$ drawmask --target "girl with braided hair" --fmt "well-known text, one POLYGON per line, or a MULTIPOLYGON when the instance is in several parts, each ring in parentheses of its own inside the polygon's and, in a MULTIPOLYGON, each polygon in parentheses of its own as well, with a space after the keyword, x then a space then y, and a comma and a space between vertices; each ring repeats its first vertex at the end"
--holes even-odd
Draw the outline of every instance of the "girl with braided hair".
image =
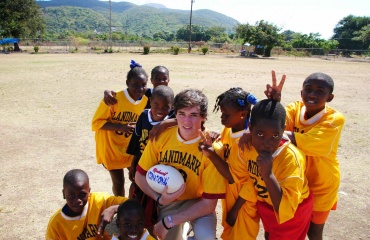
POLYGON ((203 143, 200 147, 205 155, 210 158, 213 163, 225 179, 226 189, 226 198, 222 200, 222 224, 224 228, 221 238, 226 240, 239 239, 242 235, 244 239, 256 239, 259 228, 259 217, 256 210, 256 201, 255 194, 250 194, 253 190, 247 182, 251 181, 249 177, 246 164, 238 159, 238 140, 244 133, 249 131, 248 127, 252 105, 258 101, 253 94, 247 92, 240 88, 231 88, 218 96, 213 111, 216 112, 221 111, 221 122, 224 127, 220 135, 220 139, 213 143, 214 150, 208 146, 212 143, 208 136, 204 136, 203 143))

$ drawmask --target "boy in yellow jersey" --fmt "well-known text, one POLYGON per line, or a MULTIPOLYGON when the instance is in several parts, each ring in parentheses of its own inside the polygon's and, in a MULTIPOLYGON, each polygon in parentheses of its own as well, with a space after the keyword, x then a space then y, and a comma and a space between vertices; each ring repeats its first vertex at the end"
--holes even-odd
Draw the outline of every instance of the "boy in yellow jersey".
POLYGON ((253 107, 251 115, 251 121, 249 125, 250 133, 250 146, 249 151, 239 151, 239 160, 245 162, 248 166, 248 173, 252 180, 254 187, 254 191, 257 196, 257 210, 264 226, 266 239, 295 239, 304 240, 306 236, 310 223, 313 202, 305 175, 305 155, 297 148, 296 148, 284 134, 286 113, 284 107, 277 101, 265 99, 259 102, 253 107))
POLYGON ((208 101, 205 95, 201 91, 193 89, 186 89, 175 96, 174 103, 174 109, 178 125, 167 129, 158 137, 156 141, 149 141, 140 159, 135 177, 136 182, 142 191, 159 203, 159 220, 154 227, 154 232, 159 239, 169 239, 171 240, 182 239, 183 223, 190 221, 193 227, 194 235, 195 239, 216 239, 216 223, 215 208, 219 198, 224 198, 225 194, 225 185, 222 177, 209 159, 202 154, 198 148, 199 142, 203 140, 199 135, 199 131, 207 116, 208 101), (164 164, 172 166, 179 170, 182 174, 185 180, 185 184, 177 191, 171 194, 167 194, 167 186, 161 194, 160 194, 151 189, 147 182, 145 176, 150 167, 158 164, 164 164))
MULTIPOLYGON (((335 210, 338 198, 337 194, 340 182, 340 174, 339 163, 337 157, 337 153, 340 136, 345 120, 344 116, 336 110, 325 104, 333 100, 334 81, 331 77, 324 73, 318 72, 309 75, 304 81, 301 93, 302 101, 297 101, 290 104, 286 107, 287 114, 286 123, 286 132, 293 144, 294 144, 306 154, 307 160, 306 174, 310 188, 314 197, 314 201, 312 217, 308 236, 310 240, 322 240, 324 225, 328 217, 330 210, 335 210)), ((284 81, 277 86, 275 72, 273 72, 273 79, 272 86, 267 85, 266 96, 279 100, 284 81)))
POLYGON ((49 240, 102 239, 110 239, 110 237, 104 229, 106 224, 110 222, 117 211, 119 204, 127 200, 127 198, 111 196, 105 193, 95 192, 90 192, 89 178, 83 170, 77 169, 73 169, 66 173, 63 180, 63 196, 66 200, 66 204, 51 217, 47 227, 45 239, 49 240))
POLYGON ((135 124, 147 104, 148 98, 144 95, 147 85, 148 77, 141 65, 131 60, 130 71, 128 72, 126 82, 127 88, 116 93, 116 98, 119 103, 112 106, 107 106, 102 99, 94 115, 92 122, 92 130, 95 131, 96 151, 97 164, 102 164, 109 171, 112 181, 112 189, 115 196, 125 196, 124 179, 124 173, 123 169, 131 166, 133 155, 127 154, 126 151, 135 127, 135 124))

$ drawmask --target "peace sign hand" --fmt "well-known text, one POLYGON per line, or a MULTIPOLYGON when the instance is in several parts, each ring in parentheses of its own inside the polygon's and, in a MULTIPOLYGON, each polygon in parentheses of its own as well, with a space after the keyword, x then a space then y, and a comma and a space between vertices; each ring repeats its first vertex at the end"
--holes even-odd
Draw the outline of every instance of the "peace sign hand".
POLYGON ((276 74, 274 70, 272 70, 272 86, 269 84, 266 85, 266 89, 264 92, 267 98, 270 99, 275 100, 280 102, 281 98, 281 94, 284 83, 285 83, 286 75, 284 74, 281 79, 278 85, 276 85, 277 81, 276 80, 276 74))
POLYGON ((198 130, 199 134, 202 140, 199 144, 198 148, 206 157, 210 157, 214 152, 214 150, 212 146, 212 139, 208 132, 207 131, 204 135, 203 133, 200 129, 199 132, 198 130))

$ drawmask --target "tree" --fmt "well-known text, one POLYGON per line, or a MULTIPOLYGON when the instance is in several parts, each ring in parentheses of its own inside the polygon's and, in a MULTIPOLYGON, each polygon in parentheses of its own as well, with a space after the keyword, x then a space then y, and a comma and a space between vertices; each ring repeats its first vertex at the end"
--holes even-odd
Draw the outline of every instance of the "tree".
POLYGON ((362 41, 365 46, 367 45, 368 47, 366 48, 370 49, 370 24, 369 24, 365 26, 359 31, 355 31, 354 34, 357 37, 355 37, 351 40, 358 41, 362 41))
POLYGON ((370 44, 365 42, 356 40, 357 35, 355 34, 362 30, 362 28, 370 24, 370 17, 358 17, 351 15, 349 15, 340 20, 336 26, 334 30, 335 35, 331 38, 339 41, 339 49, 358 50, 367 50, 370 44))
POLYGON ((340 43, 336 40, 328 40, 321 43, 321 49, 322 47, 326 54, 327 56, 331 50, 336 49, 339 44, 340 43))
POLYGON ((243 38, 243 44, 246 42, 250 44, 255 46, 255 51, 257 51, 258 46, 264 46, 264 56, 269 57, 271 56, 271 51, 274 46, 277 46, 282 43, 282 36, 283 35, 279 34, 280 28, 263 20, 257 22, 254 26, 247 24, 239 24, 236 29, 239 38, 243 38))
POLYGON ((213 26, 205 30, 205 33, 208 39, 209 37, 211 42, 220 43, 231 42, 231 41, 226 31, 226 28, 224 27, 217 26, 213 26))
MULTIPOLYGON (((3 37, 25 38, 28 37, 37 37, 43 34, 45 27, 41 9, 35 1, 36 0, 0 0, 0 28, 2 32, 3 37)), ((14 51, 20 51, 18 43, 14 43, 14 51)))
MULTIPOLYGON (((197 25, 192 25, 192 33, 191 40, 194 41, 208 41, 210 38, 210 36, 206 35, 206 33, 204 29, 201 26, 197 25)), ((189 41, 190 29, 189 25, 188 25, 181 27, 176 33, 176 38, 179 39, 186 41, 189 41)))

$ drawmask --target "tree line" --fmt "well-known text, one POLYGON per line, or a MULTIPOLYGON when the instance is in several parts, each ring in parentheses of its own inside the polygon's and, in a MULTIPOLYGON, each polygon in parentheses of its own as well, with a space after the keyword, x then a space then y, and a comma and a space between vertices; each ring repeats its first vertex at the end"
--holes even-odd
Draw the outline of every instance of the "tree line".
MULTIPOLYGON (((76 38, 80 38, 94 40, 109 40, 138 41, 143 39, 155 41, 190 41, 202 42, 225 43, 238 43, 242 45, 247 44, 255 47, 254 52, 266 56, 270 56, 272 48, 276 47, 280 47, 286 50, 290 50, 302 48, 309 49, 321 49, 326 53, 332 50, 338 49, 345 50, 370 50, 370 17, 362 17, 350 15, 341 19, 333 30, 334 34, 330 40, 322 39, 319 33, 302 34, 288 30, 283 31, 274 24, 263 20, 258 21, 254 24, 238 24, 235 28, 235 33, 227 33, 225 27, 215 26, 207 28, 199 25, 192 25, 191 30, 189 25, 185 25, 179 28, 176 32, 162 31, 158 31, 149 36, 149 34, 128 34, 127 32, 113 31, 111 37, 109 32, 104 32, 98 33, 91 29, 85 29, 81 26, 82 31, 72 30, 64 30, 60 32, 53 30, 47 30, 45 23, 45 17, 42 10, 34 0, 0 0, 0 37, 57 39, 76 38)), ((103 16, 93 20, 98 24, 107 25, 109 21, 103 16)), ((73 24, 73 19, 62 24, 73 24)), ((16 45, 15 50, 20 49, 16 45)))

